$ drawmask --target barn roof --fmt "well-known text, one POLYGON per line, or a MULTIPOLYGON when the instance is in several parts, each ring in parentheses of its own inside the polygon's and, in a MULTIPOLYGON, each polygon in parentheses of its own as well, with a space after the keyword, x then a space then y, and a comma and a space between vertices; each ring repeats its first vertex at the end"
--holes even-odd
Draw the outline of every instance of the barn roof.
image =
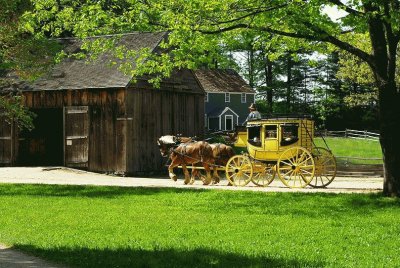
MULTIPOLYGON (((66 58, 60 63, 54 66, 49 73, 38 79, 32 83, 25 83, 19 82, 18 87, 23 90, 51 90, 74 89, 107 88, 117 88, 126 87, 133 77, 125 74, 119 70, 117 65, 110 65, 111 61, 121 62, 109 54, 105 53, 92 61, 87 61, 86 59, 66 58)), ((137 51, 143 48, 149 48, 153 53, 162 40, 166 37, 167 33, 163 32, 152 33, 148 32, 136 32, 121 35, 120 39, 118 39, 118 45, 124 45, 129 49, 137 51)), ((60 39, 65 51, 74 53, 80 51, 81 41, 73 38, 60 39)), ((110 34, 110 36, 101 36, 105 38, 117 37, 110 34)), ((96 39, 101 37, 92 37, 96 39)))
POLYGON ((231 69, 213 69, 211 70, 201 69, 196 71, 195 70, 195 75, 203 87, 205 92, 212 93, 224 93, 228 92, 231 93, 256 93, 237 72, 231 69))

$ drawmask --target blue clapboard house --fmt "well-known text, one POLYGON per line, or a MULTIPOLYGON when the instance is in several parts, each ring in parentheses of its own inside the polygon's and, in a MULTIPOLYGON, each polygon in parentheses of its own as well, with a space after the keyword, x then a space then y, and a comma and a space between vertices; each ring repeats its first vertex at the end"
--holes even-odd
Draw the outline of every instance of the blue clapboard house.
POLYGON ((210 69, 202 69, 195 71, 195 75, 206 92, 205 101, 205 126, 207 130, 233 130, 235 125, 241 125, 249 113, 248 107, 255 101, 255 92, 236 71, 229 69, 224 70, 220 69, 208 70, 210 69))

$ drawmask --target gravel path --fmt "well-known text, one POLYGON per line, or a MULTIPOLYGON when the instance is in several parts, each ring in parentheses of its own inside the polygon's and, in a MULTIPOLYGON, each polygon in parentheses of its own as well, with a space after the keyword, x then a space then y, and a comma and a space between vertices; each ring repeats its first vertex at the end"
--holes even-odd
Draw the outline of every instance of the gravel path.
POLYGON ((3 245, 0 245, 0 268, 61 268, 62 266, 50 263, 41 259, 26 254, 14 249, 7 247, 3 245))
POLYGON ((245 187, 237 187, 227 186, 227 181, 223 180, 217 185, 203 186, 201 182, 197 181, 192 185, 183 185, 183 178, 179 178, 177 182, 170 180, 167 176, 158 178, 122 177, 112 176, 73 169, 61 167, 54 167, 50 168, 40 167, 31 167, 27 168, 15 167, 0 168, 0 183, 48 184, 77 185, 95 185, 112 186, 135 187, 172 187, 192 189, 210 189, 233 190, 244 190, 268 192, 319 192, 342 193, 357 193, 382 191, 383 185, 383 177, 377 177, 356 178, 352 177, 336 177, 334 181, 325 189, 316 189, 309 187, 302 189, 290 189, 284 186, 277 177, 268 187, 257 187, 250 183, 245 187))

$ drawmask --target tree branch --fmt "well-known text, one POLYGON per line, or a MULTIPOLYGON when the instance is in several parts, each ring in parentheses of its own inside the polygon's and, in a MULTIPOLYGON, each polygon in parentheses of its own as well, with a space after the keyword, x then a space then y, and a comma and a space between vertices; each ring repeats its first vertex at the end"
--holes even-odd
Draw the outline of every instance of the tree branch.
POLYGON ((333 36, 329 34, 325 31, 317 28, 312 24, 306 25, 315 32, 315 35, 300 33, 288 32, 275 29, 268 27, 256 27, 246 24, 238 24, 227 27, 218 29, 219 30, 198 30, 202 33, 207 34, 214 34, 226 32, 237 29, 251 29, 259 31, 266 32, 288 37, 306 39, 306 40, 327 42, 332 44, 356 56, 365 61, 369 64, 373 64, 372 60, 372 56, 364 51, 346 42, 344 42, 333 36))
POLYGON ((274 7, 262 8, 261 7, 256 10, 252 12, 241 16, 230 20, 224 21, 218 21, 210 25, 214 26, 239 21, 248 17, 249 17, 262 13, 271 11, 285 7, 289 4, 285 3, 274 7))
POLYGON ((305 34, 301 34, 289 32, 286 32, 274 29, 267 27, 257 27, 251 26, 247 24, 242 23, 240 24, 236 24, 228 27, 220 28, 216 30, 197 30, 200 32, 204 34, 216 34, 231 31, 237 29, 249 29, 258 30, 260 31, 272 33, 284 36, 297 38, 301 38, 313 41, 320 41, 314 36, 305 34))

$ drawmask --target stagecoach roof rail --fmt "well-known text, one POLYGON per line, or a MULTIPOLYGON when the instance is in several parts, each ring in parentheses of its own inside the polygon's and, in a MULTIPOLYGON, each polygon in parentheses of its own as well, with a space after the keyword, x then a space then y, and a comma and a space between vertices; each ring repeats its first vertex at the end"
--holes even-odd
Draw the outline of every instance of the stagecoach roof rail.
POLYGON ((313 116, 310 114, 262 114, 262 116, 261 120, 274 120, 291 119, 313 119, 313 116))

